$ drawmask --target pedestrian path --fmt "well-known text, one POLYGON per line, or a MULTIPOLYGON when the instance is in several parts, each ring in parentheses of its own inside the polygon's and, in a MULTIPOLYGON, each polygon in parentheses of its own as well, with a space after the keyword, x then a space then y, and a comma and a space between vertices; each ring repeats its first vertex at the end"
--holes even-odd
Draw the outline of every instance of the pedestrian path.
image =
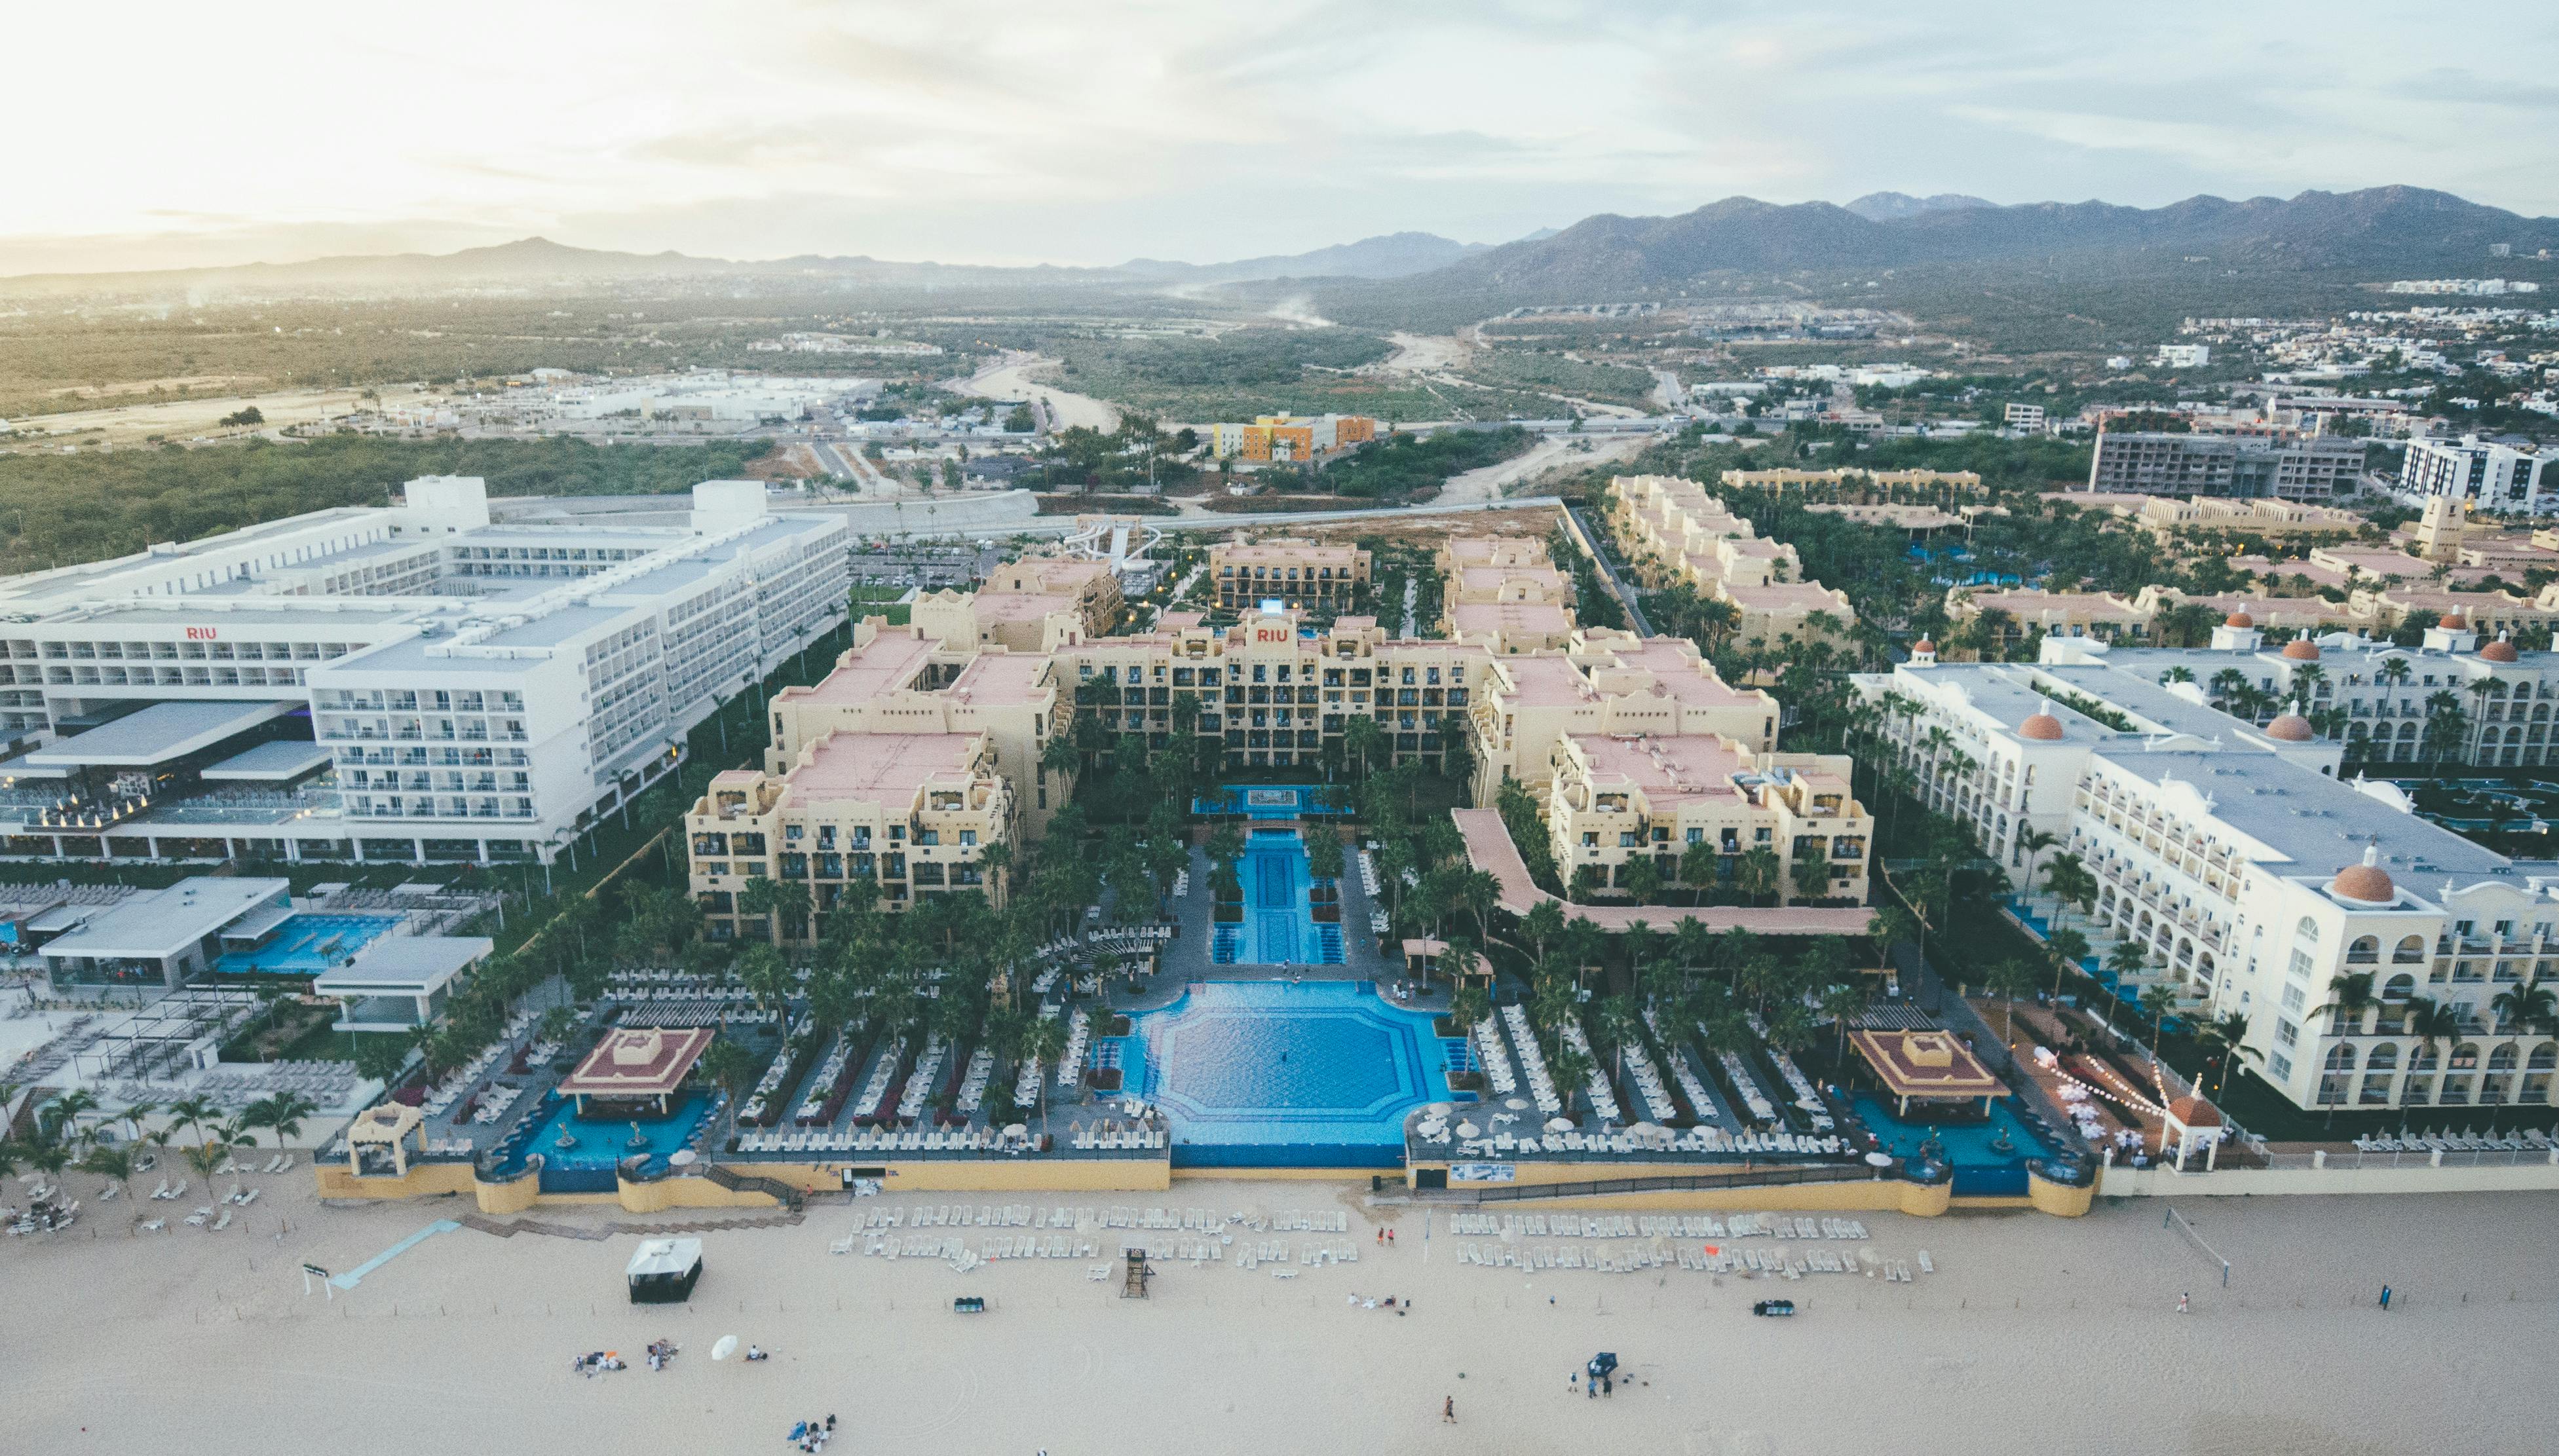
POLYGON ((365 1277, 431 1237, 460 1230, 464 1226, 452 1220, 439 1220, 351 1270, 333 1276, 328 1282, 343 1290, 354 1290, 365 1277))

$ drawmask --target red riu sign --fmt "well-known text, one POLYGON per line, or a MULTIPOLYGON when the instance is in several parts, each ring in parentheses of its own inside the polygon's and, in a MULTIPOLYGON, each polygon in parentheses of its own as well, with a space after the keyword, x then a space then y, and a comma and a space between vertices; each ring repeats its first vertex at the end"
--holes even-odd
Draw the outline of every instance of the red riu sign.
POLYGON ((1291 635, 1288 629, 1275 629, 1264 628, 1257 629, 1255 641, 1259 644, 1283 644, 1290 641, 1291 635))
POLYGON ((187 627, 186 632, 187 641, 212 641, 218 639, 219 629, 212 627, 187 627))

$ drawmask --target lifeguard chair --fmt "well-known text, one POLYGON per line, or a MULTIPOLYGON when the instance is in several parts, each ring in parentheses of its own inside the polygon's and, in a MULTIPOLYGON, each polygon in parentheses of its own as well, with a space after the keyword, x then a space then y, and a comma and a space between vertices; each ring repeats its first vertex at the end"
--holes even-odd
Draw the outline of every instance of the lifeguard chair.
POLYGON ((1126 1253, 1126 1267, 1123 1298, 1146 1298, 1148 1282, 1152 1271, 1146 1260, 1146 1253, 1141 1249, 1128 1249, 1126 1253))

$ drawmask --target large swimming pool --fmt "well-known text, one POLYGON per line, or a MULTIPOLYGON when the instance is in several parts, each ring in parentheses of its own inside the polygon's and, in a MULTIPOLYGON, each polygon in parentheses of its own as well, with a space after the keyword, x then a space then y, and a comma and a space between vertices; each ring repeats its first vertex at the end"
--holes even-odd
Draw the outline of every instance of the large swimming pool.
POLYGON ((1193 984, 1172 1006, 1134 1016, 1130 1035, 1120 1049, 1127 1091, 1163 1108, 1173 1133, 1174 1166, 1389 1167, 1400 1164, 1404 1115, 1415 1105, 1451 1098, 1446 1080, 1447 1048, 1433 1033, 1430 1015, 1397 1008, 1379 997, 1372 982, 1210 982, 1193 984))
POLYGON ((1312 917, 1307 896, 1311 881, 1303 840, 1294 830, 1255 829, 1248 838, 1245 852, 1237 867, 1244 894, 1243 921, 1216 926, 1210 948, 1214 964, 1342 964, 1344 947, 1338 923, 1316 924, 1312 917))
POLYGON ((251 973, 316 974, 344 963, 366 945, 400 925, 402 917, 392 915, 331 914, 301 912, 282 920, 264 944, 252 949, 224 952, 212 963, 217 972, 236 974, 251 973))
POLYGON ((671 1116, 646 1120, 587 1118, 577 1115, 574 1101, 553 1092, 502 1147, 498 1165, 502 1173, 520 1170, 528 1154, 542 1155, 541 1187, 544 1192, 611 1192, 616 1188, 615 1169, 624 1158, 647 1154, 649 1172, 664 1173, 669 1155, 691 1144, 708 1115, 712 1100, 708 1093, 696 1092, 682 1094, 671 1116))
POLYGON ((1936 1124, 1900 1121, 1893 1116, 1889 1102, 1873 1092, 1861 1092, 1853 1095, 1860 1116, 1879 1139, 1884 1151, 1905 1159, 1918 1156, 1922 1143, 1933 1134, 1943 1147, 1953 1172, 1953 1193, 1968 1196, 2023 1196, 2028 1192, 2027 1161, 2053 1156, 2052 1150, 2011 1110, 2006 1098, 1993 1099, 1989 1122, 1936 1124), (2004 1132, 2007 1148, 1998 1146, 2004 1132))

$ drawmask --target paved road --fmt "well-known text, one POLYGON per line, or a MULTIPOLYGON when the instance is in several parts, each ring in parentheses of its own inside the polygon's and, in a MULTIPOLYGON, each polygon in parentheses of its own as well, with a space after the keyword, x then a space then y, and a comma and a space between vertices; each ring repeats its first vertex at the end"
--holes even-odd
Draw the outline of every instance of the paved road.
POLYGON ((1566 507, 1597 553, 1597 562, 1602 579, 1621 604, 1634 631, 1641 637, 1658 636, 1638 605, 1635 594, 1619 575, 1618 566, 1609 556, 1605 537, 1593 526, 1585 512, 1578 507, 1566 507))

